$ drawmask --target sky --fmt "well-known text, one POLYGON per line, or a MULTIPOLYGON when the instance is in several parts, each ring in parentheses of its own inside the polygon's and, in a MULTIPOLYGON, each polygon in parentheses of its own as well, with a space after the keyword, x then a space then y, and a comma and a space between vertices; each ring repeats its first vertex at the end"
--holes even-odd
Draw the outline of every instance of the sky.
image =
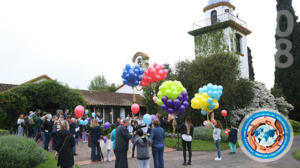
MULTIPOLYGON (((194 48, 194 39, 186 32, 191 31, 193 22, 206 19, 203 10, 209 0, 122 0, 96 1, 90 0, 86 1, 70 0, 53 0, 49 1, 41 0, 0 0, 0 83, 20 84, 44 74, 73 88, 86 89, 93 77, 99 74, 105 76, 109 83, 122 84, 121 74, 125 64, 130 63, 134 54, 139 51, 147 53, 150 57, 150 64, 156 62, 160 64, 168 63, 173 67, 178 61, 187 59, 191 60, 195 57, 194 48)), ((230 0, 236 8, 239 18, 247 22, 249 28, 253 33, 247 36, 248 45, 252 51, 256 81, 264 82, 269 89, 273 86, 275 65, 274 60, 275 49, 276 5, 276 0, 230 0)), ((299 0, 293 0, 293 6, 297 15, 300 16, 300 4, 299 0)))

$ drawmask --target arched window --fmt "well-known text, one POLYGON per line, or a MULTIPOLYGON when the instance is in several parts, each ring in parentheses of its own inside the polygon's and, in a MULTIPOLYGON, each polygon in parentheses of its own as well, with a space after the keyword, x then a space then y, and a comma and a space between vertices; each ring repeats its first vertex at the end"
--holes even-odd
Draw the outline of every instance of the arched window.
POLYGON ((217 23, 217 11, 215 10, 214 9, 211 13, 211 24, 213 24, 217 23))

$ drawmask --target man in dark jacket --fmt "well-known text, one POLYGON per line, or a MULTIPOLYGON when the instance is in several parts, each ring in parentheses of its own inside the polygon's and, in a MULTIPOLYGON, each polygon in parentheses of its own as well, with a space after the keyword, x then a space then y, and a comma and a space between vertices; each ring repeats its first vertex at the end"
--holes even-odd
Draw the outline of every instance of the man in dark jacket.
POLYGON ((117 129, 116 130, 115 150, 114 151, 116 156, 115 167, 116 168, 128 168, 128 164, 127 155, 129 145, 129 141, 132 137, 129 133, 128 129, 126 128, 129 124, 129 120, 125 119, 124 121, 123 119, 123 125, 119 125, 117 129))

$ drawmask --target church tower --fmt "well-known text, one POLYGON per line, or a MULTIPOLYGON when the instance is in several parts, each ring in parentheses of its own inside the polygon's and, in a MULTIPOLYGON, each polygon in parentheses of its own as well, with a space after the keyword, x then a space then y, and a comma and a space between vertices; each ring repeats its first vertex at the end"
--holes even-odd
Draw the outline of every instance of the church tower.
POLYGON ((209 0, 208 5, 203 9, 206 18, 201 21, 193 23, 193 30, 188 33, 194 37, 195 47, 195 53, 196 57, 201 56, 207 56, 215 54, 226 53, 230 53, 235 55, 239 57, 240 63, 240 67, 241 77, 244 78, 249 79, 248 49, 247 48, 247 37, 251 32, 247 27, 247 23, 239 18, 235 13, 235 6, 230 3, 230 0, 209 0))

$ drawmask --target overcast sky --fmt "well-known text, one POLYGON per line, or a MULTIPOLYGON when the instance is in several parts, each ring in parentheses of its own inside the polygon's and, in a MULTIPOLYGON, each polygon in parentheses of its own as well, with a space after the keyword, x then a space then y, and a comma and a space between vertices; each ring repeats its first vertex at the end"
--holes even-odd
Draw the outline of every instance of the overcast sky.
MULTIPOLYGON (((109 82, 121 84, 121 73, 126 63, 130 63, 134 54, 139 51, 147 53, 150 57, 150 63, 157 62, 161 64, 169 62, 173 68, 175 63, 181 60, 194 58, 194 44, 193 37, 186 33, 191 30, 193 22, 205 19, 203 9, 207 4, 208 0, 120 0, 99 1, 53 0, 49 1, 39 0, 22 0, 18 1, 12 0, 0 0, 0 83, 20 84, 40 75, 45 74, 74 88, 86 89, 93 77, 98 74, 103 74, 109 82)), ((231 0, 232 4, 236 6, 236 11, 241 19, 248 23, 248 28, 253 32, 248 37, 248 45, 252 50, 256 80, 260 81, 266 84, 268 88, 272 88, 274 81, 274 64, 275 42, 274 38, 276 23, 276 0, 231 0)), ((297 15, 300 16, 300 4, 299 0, 294 0, 293 5, 297 15)))

